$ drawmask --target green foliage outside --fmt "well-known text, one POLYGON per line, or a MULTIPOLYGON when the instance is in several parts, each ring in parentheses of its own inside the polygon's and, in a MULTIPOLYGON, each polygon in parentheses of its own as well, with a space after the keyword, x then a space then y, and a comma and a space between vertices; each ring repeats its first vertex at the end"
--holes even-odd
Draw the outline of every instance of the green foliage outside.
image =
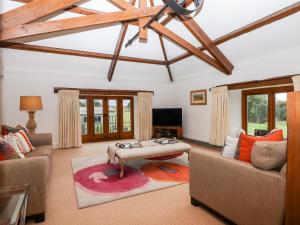
MULTIPOLYGON (((248 113, 247 118, 248 116, 248 134, 254 134, 254 130, 257 129, 268 129, 268 95, 250 95, 252 96, 248 96, 247 103, 248 113)), ((286 101, 282 101, 278 100, 276 101, 275 110, 276 124, 276 128, 281 129, 283 130, 285 138, 286 136, 287 138, 287 133, 286 112, 286 101)))

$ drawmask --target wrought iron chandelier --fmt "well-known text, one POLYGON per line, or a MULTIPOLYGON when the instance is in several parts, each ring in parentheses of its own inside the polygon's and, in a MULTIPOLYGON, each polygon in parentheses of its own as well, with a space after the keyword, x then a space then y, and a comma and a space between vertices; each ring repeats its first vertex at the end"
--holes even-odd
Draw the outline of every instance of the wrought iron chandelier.
MULTIPOLYGON (((194 8, 190 9, 187 7, 186 6, 186 0, 163 0, 163 1, 165 4, 165 6, 155 15, 143 26, 143 30, 144 29, 148 28, 151 24, 152 23, 157 20, 162 16, 164 11, 169 7, 177 14, 180 15, 189 16, 194 13, 193 17, 197 15, 201 10, 204 2, 204 0, 195 0, 193 1, 194 5, 194 8)), ((130 46, 138 37, 140 32, 138 32, 130 39, 129 39, 125 46, 126 47, 130 46)))

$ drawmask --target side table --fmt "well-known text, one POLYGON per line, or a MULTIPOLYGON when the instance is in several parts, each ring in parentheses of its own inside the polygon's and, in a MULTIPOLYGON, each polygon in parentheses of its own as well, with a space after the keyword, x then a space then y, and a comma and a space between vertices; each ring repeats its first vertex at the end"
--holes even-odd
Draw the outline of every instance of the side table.
POLYGON ((18 186, 0 186, 0 225, 25 225, 26 212, 29 186, 27 185, 26 185, 22 187, 18 186))

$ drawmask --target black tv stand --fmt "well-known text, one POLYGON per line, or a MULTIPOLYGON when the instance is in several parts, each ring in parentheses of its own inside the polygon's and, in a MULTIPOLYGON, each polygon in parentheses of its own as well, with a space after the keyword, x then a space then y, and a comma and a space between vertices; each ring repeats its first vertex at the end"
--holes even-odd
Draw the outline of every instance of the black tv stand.
POLYGON ((181 126, 153 126, 153 137, 156 138, 170 138, 175 137, 179 139, 183 138, 183 127, 181 126))

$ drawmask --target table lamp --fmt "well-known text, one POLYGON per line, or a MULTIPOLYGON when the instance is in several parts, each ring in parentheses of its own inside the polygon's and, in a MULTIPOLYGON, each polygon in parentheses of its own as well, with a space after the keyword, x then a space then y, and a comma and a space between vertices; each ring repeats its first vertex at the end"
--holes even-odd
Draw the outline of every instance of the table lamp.
POLYGON ((37 124, 35 120, 34 119, 35 112, 38 110, 42 110, 43 108, 42 103, 41 96, 20 96, 20 110, 23 111, 28 111, 29 117, 29 119, 26 125, 26 126, 29 131, 29 133, 34 133, 37 126, 37 124))

